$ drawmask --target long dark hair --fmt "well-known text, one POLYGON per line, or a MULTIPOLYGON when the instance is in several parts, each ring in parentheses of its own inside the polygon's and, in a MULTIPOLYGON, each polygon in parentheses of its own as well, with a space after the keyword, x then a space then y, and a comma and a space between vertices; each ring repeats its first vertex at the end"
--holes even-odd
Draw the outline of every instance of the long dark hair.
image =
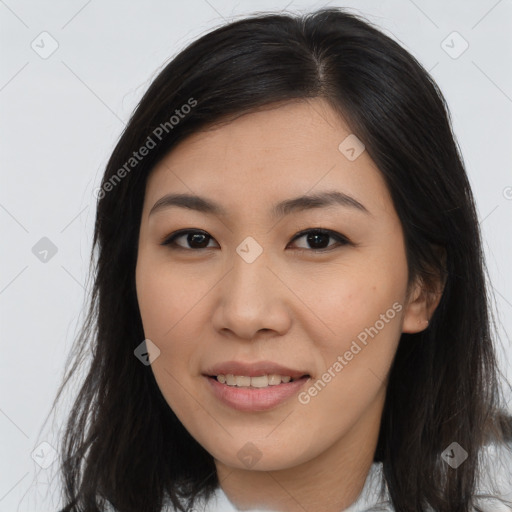
POLYGON ((475 203, 454 136, 446 102, 433 80, 412 55, 364 19, 339 9, 331 8, 301 15, 262 13, 217 28, 189 45, 162 69, 139 103, 108 161, 99 193, 92 253, 94 280, 87 317, 72 355, 72 361, 56 399, 91 351, 90 367, 70 414, 62 441, 61 462, 65 511, 98 511, 107 499, 120 512, 158 512, 167 500, 181 512, 201 498, 208 499, 219 485, 213 458, 185 429, 162 396, 149 366, 141 364, 132 352, 144 339, 135 286, 138 237, 146 181, 151 170, 178 142, 199 129, 278 102, 323 97, 346 120, 384 176, 404 231, 410 281, 419 276, 428 289, 434 289, 434 277, 441 276, 445 283, 443 295, 427 329, 416 334, 403 334, 391 369, 375 460, 383 463, 384 480, 396 511, 421 511, 431 506, 435 511, 468 512, 471 508, 479 466, 478 450, 491 439, 511 440, 512 421, 504 414, 491 328, 492 312, 475 203), (468 459, 454 471, 439 456, 454 440, 468 452, 468 459), (132 156, 144 146, 149 149, 142 158, 132 156))

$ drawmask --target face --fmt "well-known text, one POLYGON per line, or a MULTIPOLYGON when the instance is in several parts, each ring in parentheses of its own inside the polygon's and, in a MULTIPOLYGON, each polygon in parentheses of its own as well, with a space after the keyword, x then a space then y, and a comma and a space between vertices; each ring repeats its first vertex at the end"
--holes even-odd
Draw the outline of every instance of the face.
POLYGON ((346 446, 377 432, 384 399, 387 375, 402 332, 416 332, 427 327, 415 294, 406 302, 408 272, 402 228, 383 178, 365 150, 360 153, 349 128, 322 99, 288 103, 245 115, 232 122, 189 136, 155 167, 147 182, 140 232, 136 276, 137 294, 145 335, 160 351, 150 366, 164 397, 187 430, 219 463, 242 470, 257 461, 257 469, 274 470, 301 465, 336 447, 346 446), (160 200, 171 194, 196 195, 217 207, 206 208, 201 201, 160 200), (237 387, 212 379, 211 374, 232 374, 237 387), (276 377, 248 379, 269 374, 294 374, 289 384, 276 377), (290 200, 317 194, 317 200, 290 200), (229 367, 232 361, 248 366, 229 367))

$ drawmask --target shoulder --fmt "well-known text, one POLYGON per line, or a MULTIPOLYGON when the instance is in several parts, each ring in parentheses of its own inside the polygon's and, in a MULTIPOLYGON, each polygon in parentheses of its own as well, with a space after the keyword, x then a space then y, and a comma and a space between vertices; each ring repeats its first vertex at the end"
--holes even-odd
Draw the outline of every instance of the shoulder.
POLYGON ((490 443, 482 447, 479 454, 479 472, 477 476, 477 482, 475 494, 475 504, 482 508, 482 512, 496 512, 505 511, 510 512, 512 509, 512 441, 507 442, 495 443, 490 443))
MULTIPOLYGON (((480 450, 478 457, 479 463, 479 470, 473 498, 475 509, 481 512, 512 512, 512 441, 503 443, 492 443, 484 445, 480 450)), ((345 512, 394 511, 386 488, 384 495, 380 495, 380 486, 383 476, 381 463, 374 463, 368 476, 367 482, 358 498, 345 512)))

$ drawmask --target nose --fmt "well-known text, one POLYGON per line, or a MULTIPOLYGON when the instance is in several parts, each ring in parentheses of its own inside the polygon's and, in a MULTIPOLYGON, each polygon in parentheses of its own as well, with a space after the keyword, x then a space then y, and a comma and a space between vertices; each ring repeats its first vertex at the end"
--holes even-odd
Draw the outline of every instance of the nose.
POLYGON ((233 266, 216 287, 215 308, 212 318, 213 325, 218 332, 229 332, 236 338, 252 340, 259 331, 270 331, 283 336, 290 328, 291 322, 291 308, 290 299, 293 295, 284 283, 277 270, 270 265, 264 252, 254 261, 249 263, 235 253, 233 260, 233 266))

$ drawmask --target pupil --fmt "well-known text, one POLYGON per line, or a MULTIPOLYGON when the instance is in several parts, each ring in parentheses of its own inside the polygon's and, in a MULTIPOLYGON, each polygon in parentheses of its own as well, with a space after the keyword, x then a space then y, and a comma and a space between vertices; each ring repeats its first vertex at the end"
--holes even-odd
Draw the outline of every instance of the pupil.
POLYGON ((194 243, 207 246, 207 242, 206 238, 207 238, 204 234, 198 233, 193 233, 188 235, 188 241, 191 246, 195 245, 194 244, 194 243), (201 244, 201 236, 204 240, 202 241, 205 242, 206 240, 206 244, 201 244), (196 238, 194 237, 199 237, 199 241, 198 242, 196 238))
MULTIPOLYGON (((318 238, 322 239, 322 237, 324 238, 324 242, 328 240, 329 236, 329 235, 322 233, 315 233, 311 234, 307 234, 307 240, 309 244, 314 246, 313 248, 317 249, 326 248, 324 247, 316 247, 314 243, 318 243, 318 238)), ((320 245, 322 245, 321 240, 320 241, 320 245)))

